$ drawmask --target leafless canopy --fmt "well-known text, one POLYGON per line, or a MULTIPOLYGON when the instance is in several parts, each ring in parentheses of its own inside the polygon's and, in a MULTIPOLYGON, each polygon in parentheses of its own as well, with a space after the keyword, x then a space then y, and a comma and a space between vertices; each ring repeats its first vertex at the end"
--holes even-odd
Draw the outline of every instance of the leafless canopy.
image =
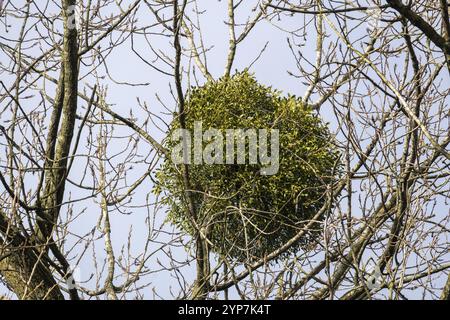
MULTIPOLYGON (((445 0, 301 0, 213 0, 86 0, 2 1, 0 10, 0 297, 26 299, 151 299, 156 298, 333 299, 449 299, 450 139, 449 117, 450 43, 449 1, 445 0), (174 112, 182 116, 174 119, 183 125, 185 101, 191 87, 226 76, 248 67, 262 81, 303 98, 330 127, 341 151, 345 170, 340 180, 326 187, 326 205, 319 210, 316 217, 324 216, 321 237, 306 249, 279 260, 279 256, 312 227, 318 227, 313 218, 298 230, 297 235, 261 260, 241 263, 212 252, 203 225, 198 225, 196 237, 188 236, 166 221, 166 209, 154 192, 154 172, 168 154, 163 142, 174 112)), ((188 212, 197 224, 188 167, 182 169, 188 212)))

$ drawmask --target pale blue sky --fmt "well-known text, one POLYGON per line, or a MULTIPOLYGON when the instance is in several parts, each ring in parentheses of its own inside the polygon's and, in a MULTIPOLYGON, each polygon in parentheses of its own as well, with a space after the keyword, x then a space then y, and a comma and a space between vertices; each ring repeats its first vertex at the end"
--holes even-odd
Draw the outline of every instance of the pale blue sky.
MULTIPOLYGON (((263 21, 254 28, 248 38, 239 45, 233 69, 241 70, 249 65, 259 54, 266 44, 268 45, 257 62, 252 65, 251 70, 259 81, 290 94, 302 96, 307 87, 301 80, 289 75, 289 71, 298 75, 296 62, 289 47, 287 39, 297 44, 294 48, 313 63, 315 55, 316 30, 314 24, 307 27, 308 33, 305 38, 292 38, 284 30, 297 30, 304 24, 304 16, 296 15, 292 17, 283 16, 281 22, 274 18, 273 22, 263 21)), ((119 46, 107 57, 108 73, 116 82, 147 83, 149 85, 131 86, 119 85, 108 79, 104 67, 98 70, 100 76, 106 77, 99 85, 108 87, 107 100, 113 110, 124 116, 128 116, 132 112, 139 125, 143 125, 144 114, 138 106, 137 98, 146 103, 151 111, 169 122, 171 117, 161 104, 159 99, 172 111, 176 106, 170 91, 173 81, 171 77, 162 74, 145 64, 131 52, 131 42, 129 38, 125 43, 119 46)), ((211 49, 206 53, 209 70, 215 79, 222 75, 225 67, 228 47, 228 30, 226 24, 226 1, 199 0, 199 4, 205 12, 200 19, 205 47, 211 49)), ((144 240, 148 232, 148 227, 145 222, 148 214, 147 208, 137 208, 154 197, 150 192, 153 186, 151 181, 148 177, 143 184, 134 192, 132 206, 128 208, 126 214, 111 211, 111 220, 113 232, 113 243, 117 253, 126 245, 130 228, 132 228, 132 252, 137 256, 143 249, 144 240)), ((95 227, 100 215, 99 198, 94 200, 96 205, 90 200, 83 201, 74 205, 73 209, 76 214, 83 212, 82 216, 73 223, 71 231, 81 235, 89 232, 95 227)), ((151 282, 151 286, 145 290, 145 298, 153 298, 151 287, 162 297, 171 298, 171 288, 178 294, 178 284, 173 272, 165 271, 147 275, 140 283, 151 282)), ((164 37, 154 34, 147 39, 153 47, 170 57, 174 56, 171 37, 164 37)), ((257 1, 246 1, 238 9, 236 21, 241 24, 256 13, 250 10, 257 1)), ((135 49, 146 59, 152 61, 156 58, 142 37, 137 36, 134 40, 135 49)), ((80 262, 81 281, 88 280, 93 266, 90 247, 86 257, 80 262)), ((155 23, 155 19, 143 3, 138 10, 138 27, 155 23)), ((321 109, 320 116, 331 125, 332 130, 337 128, 335 116, 327 103, 321 109)), ((163 122, 155 118, 156 125, 149 124, 147 128, 152 136, 161 141, 164 137, 164 130, 158 130, 157 126, 164 128, 163 122)), ((66 199, 82 198, 89 195, 88 191, 71 186, 66 189, 66 199)), ((147 262, 147 267, 154 270, 160 269, 157 260, 166 265, 169 261, 164 254, 158 253, 147 262)), ((128 170, 127 177, 131 181, 138 178, 145 172, 147 164, 133 165, 133 170, 128 170)), ((76 180, 80 178, 84 169, 84 158, 80 157, 74 164, 70 177, 76 180)), ((18 31, 18 24, 12 24, 6 34, 3 23, 0 27, 0 33, 2 37, 14 38, 18 31)), ((168 239, 168 235, 160 234, 149 251, 155 250, 168 239)), ((361 25, 352 35, 353 39, 366 37, 366 25, 361 25)), ((98 241, 95 250, 98 262, 105 256, 102 241, 98 241)), ((110 151, 118 150, 129 142, 124 139, 107 146, 110 151)), ((448 215, 449 207, 436 199, 439 205, 434 209, 443 215, 448 215)), ((186 256, 183 248, 173 248, 174 255, 182 261, 186 256)), ((194 275, 192 267, 180 270, 187 279, 192 281, 194 275)), ((132 131, 122 127, 117 127, 115 135, 126 136, 132 131)), ((156 222, 160 224, 165 219, 164 210, 159 210, 156 216, 156 222)), ((79 84, 79 90, 85 90, 85 83, 93 85, 92 76, 79 84)), ((141 141, 139 145, 139 153, 144 155, 149 145, 141 141)), ((442 86, 450 83, 448 73, 442 73, 442 86)), ((170 73, 170 69, 158 60, 154 65, 170 73)), ((113 166, 126 161, 120 156, 113 160, 113 166)), ((24 106, 31 110, 33 100, 24 100, 24 106)), ((86 136, 86 132, 81 141, 79 150, 83 153, 86 136)), ((86 104, 80 100, 80 115, 85 110, 86 104)), ((68 235, 67 246, 78 238, 68 235)), ((0 123, 7 121, 7 114, 0 115, 0 123)), ((364 138, 370 137, 372 132, 360 132, 364 138)), ((401 70, 404 61, 399 58, 397 67, 401 70)), ((4 55, 0 55, 1 63, 8 64, 4 55)), ((4 81, 10 86, 12 78, 6 77, 4 81)), ((312 70, 304 61, 302 65, 305 69, 312 70)), ((81 75, 90 69, 82 67, 81 75)), ((0 19, 5 22, 11 21, 2 16, 0 19)), ((106 39, 100 44, 104 46, 110 39, 106 39)), ((186 67, 188 61, 185 57, 182 61, 186 67)), ((164 229, 168 231, 172 228, 167 225, 164 229)), ((357 196, 354 205, 358 209, 357 196)), ((345 85, 340 92, 345 94, 345 85)), ((24 0, 13 2, 18 5, 24 0)), ((330 39, 336 37, 330 33, 330 39)), ((151 215, 154 208, 150 206, 151 215)), ((127 4, 133 1, 122 1, 127 4)), ((93 286, 92 280, 88 286, 93 286)), ((354 214, 361 215, 361 211, 354 214)), ((318 96, 313 95, 313 100, 318 96)), ((161 29, 157 27, 155 32, 161 29)), ((117 33, 111 37, 117 37, 117 33)))

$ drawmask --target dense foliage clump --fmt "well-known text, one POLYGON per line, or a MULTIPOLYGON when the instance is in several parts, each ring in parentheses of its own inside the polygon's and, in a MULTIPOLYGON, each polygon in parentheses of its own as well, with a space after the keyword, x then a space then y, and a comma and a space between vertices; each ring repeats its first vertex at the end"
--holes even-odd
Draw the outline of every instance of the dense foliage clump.
MULTIPOLYGON (((213 246, 211 250, 238 260, 252 260, 260 258, 278 248, 295 235, 310 218, 314 216, 326 201, 326 187, 335 179, 340 167, 338 152, 328 129, 316 115, 295 96, 282 97, 280 92, 258 83, 252 75, 244 72, 231 77, 209 82, 202 87, 194 88, 186 100, 186 128, 193 131, 195 121, 202 121, 203 129, 216 128, 222 131, 226 129, 279 129, 279 169, 276 175, 260 175, 261 163, 255 164, 188 164, 197 214, 197 224, 203 227, 213 246)), ((188 234, 194 234, 194 228, 186 206, 181 167, 173 164, 170 159, 166 159, 157 175, 158 181, 157 192, 163 194, 164 202, 167 206, 169 219, 188 234)), ((291 247, 290 252, 295 252, 309 242, 314 233, 310 233, 291 247)), ((171 126, 171 132, 180 127, 180 122, 176 117, 171 126)), ((174 146, 174 140, 167 139, 166 147, 171 151, 174 146)))

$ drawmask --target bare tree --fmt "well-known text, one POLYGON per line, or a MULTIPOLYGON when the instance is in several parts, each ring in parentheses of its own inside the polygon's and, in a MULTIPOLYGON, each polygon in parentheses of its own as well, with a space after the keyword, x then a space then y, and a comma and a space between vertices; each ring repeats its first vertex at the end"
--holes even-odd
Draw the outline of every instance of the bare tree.
POLYGON ((339 0, 287 1, 283 0, 225 1, 171 0, 97 1, 53 0, 41 1, 0 1, 0 74, 0 146, 0 279, 5 285, 2 295, 24 299, 99 299, 188 298, 197 299, 238 297, 248 299, 449 299, 449 250, 450 144, 449 116, 450 38, 449 5, 446 0, 392 1, 365 0, 354 2, 339 0), (187 213, 196 229, 193 237, 170 224, 166 217, 167 206, 158 196, 155 172, 163 161, 171 157, 164 143, 170 122, 177 121, 182 129, 186 126, 186 104, 192 87, 232 75, 235 70, 251 69, 257 77, 272 65, 288 65, 293 67, 280 72, 287 83, 295 84, 295 93, 322 119, 328 122, 342 154, 343 174, 325 187, 325 204, 310 221, 305 221, 294 237, 260 259, 242 262, 212 250, 207 227, 201 223, 194 197, 196 190, 187 165, 180 166, 187 213), (293 244, 319 225, 320 236, 306 248, 286 256, 293 244), (157 281, 165 276, 170 286, 157 281))

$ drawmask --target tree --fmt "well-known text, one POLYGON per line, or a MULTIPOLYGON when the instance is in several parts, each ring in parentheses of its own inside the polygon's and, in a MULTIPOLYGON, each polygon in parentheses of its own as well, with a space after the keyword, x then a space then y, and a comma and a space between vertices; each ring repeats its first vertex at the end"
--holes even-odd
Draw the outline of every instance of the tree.
MULTIPOLYGON (((269 0, 236 1, 160 0, 99 1, 49 0, 41 2, 0 1, 0 86, 0 278, 3 284, 0 293, 8 298, 31 299, 151 298, 168 297, 180 298, 379 299, 448 299, 449 275, 448 231, 449 221, 449 122, 450 30, 448 1, 347 1, 309 0, 305 1, 269 0), (156 173, 171 155, 166 143, 173 122, 185 129, 193 125, 188 110, 203 88, 214 88, 233 78, 233 70, 240 72, 249 69, 259 84, 271 85, 302 98, 275 98, 311 109, 303 116, 319 123, 327 122, 333 145, 340 153, 341 173, 326 181, 320 190, 321 202, 308 213, 309 222, 253 256, 238 258, 209 249, 215 238, 198 228, 198 193, 216 185, 207 182, 195 166, 181 164, 177 181, 179 214, 191 228, 173 226, 167 215, 167 203, 155 191, 156 173), (311 231, 320 229, 306 247, 296 247, 311 231), (159 286, 161 279, 167 280, 172 286, 159 286)), ((236 195, 243 197, 258 191, 245 187, 236 195)), ((275 194, 282 189, 276 184, 276 192, 267 192, 269 198, 280 200, 275 194)), ((199 118, 207 118, 207 108, 198 108, 199 118)), ((251 252, 251 245, 242 247, 241 252, 251 252)), ((223 226, 225 236, 235 231, 223 226)), ((210 123, 219 127, 222 118, 210 123)), ((261 201, 247 204, 257 208, 261 201)), ((293 146, 293 154, 302 150, 293 146)), ((220 98, 213 90, 212 99, 220 98)))

